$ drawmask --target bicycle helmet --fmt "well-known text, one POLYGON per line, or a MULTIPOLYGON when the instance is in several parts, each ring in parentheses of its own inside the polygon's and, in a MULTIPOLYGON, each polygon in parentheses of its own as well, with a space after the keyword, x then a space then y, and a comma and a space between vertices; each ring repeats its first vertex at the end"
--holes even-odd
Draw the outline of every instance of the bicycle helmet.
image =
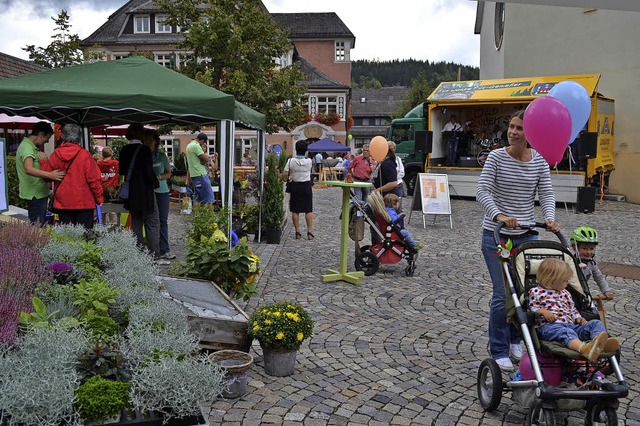
POLYGON ((570 240, 575 243, 585 243, 598 244, 598 238, 596 230, 590 227, 577 227, 570 235, 570 240))

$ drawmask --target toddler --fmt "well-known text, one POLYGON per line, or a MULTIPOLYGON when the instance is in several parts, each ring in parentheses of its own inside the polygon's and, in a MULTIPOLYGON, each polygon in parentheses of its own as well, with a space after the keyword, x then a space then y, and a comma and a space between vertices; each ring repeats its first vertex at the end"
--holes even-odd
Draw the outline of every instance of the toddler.
POLYGON ((400 233, 411 246, 417 251, 424 247, 424 244, 415 242, 409 233, 399 222, 401 221, 405 214, 399 211, 400 198, 397 195, 392 193, 388 193, 383 197, 386 209, 391 219, 392 223, 397 223, 400 228, 400 233))
POLYGON ((538 286, 529 290, 528 298, 530 308, 543 317, 543 323, 537 327, 538 334, 542 340, 561 342, 565 346, 579 353, 590 361, 595 361, 602 351, 607 352, 614 352, 620 347, 619 339, 609 338, 601 321, 595 320, 588 321, 580 315, 573 302, 571 295, 566 288, 567 284, 573 273, 569 266, 561 259, 549 258, 542 261, 538 269, 537 276, 538 286))
POLYGON ((594 260, 595 250, 598 243, 598 236, 596 230, 590 227, 578 227, 571 233, 570 238, 571 247, 575 254, 577 254, 580 261, 580 266, 587 283, 591 277, 595 281, 603 295, 608 299, 613 299, 613 294, 605 277, 596 264, 594 260))

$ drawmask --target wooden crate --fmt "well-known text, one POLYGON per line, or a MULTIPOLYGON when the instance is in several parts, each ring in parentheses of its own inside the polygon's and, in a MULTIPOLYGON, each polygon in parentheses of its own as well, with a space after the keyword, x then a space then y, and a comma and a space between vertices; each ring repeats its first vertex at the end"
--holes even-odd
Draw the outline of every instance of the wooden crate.
POLYGON ((159 276, 160 281, 162 282, 166 297, 175 302, 186 312, 191 330, 200 336, 200 345, 202 349, 220 350, 225 349, 233 349, 248 352, 251 346, 251 340, 247 333, 248 316, 228 295, 212 282, 188 278, 163 276, 159 276))

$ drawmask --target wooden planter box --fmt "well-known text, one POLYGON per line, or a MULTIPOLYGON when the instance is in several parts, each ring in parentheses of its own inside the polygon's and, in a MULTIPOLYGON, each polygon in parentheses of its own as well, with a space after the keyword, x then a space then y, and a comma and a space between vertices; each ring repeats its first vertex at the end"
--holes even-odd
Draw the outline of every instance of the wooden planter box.
POLYGON ((212 282, 188 278, 163 276, 159 276, 165 292, 165 296, 177 303, 186 311, 191 330, 201 337, 200 347, 204 349, 220 350, 225 349, 233 349, 248 352, 251 346, 251 340, 247 334, 248 316, 228 295, 212 282))

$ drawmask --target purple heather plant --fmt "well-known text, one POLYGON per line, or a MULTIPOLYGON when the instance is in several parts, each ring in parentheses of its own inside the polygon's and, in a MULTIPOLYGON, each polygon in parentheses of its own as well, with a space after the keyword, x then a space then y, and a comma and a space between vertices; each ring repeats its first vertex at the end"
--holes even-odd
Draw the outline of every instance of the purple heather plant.
POLYGON ((7 289, 5 290, 0 290, 0 347, 5 346, 12 346, 15 342, 17 335, 19 320, 19 313, 23 311, 28 312, 32 311, 31 297, 24 292, 18 289, 7 289))
POLYGON ((5 247, 28 247, 35 248, 44 247, 48 241, 51 233, 46 229, 31 225, 30 223, 17 221, 0 226, 0 246, 5 247))
POLYGON ((30 294, 29 299, 37 285, 48 284, 51 282, 51 273, 43 264, 42 258, 37 248, 19 247, 8 247, 0 245, 0 252, 2 252, 2 256, 0 256, 0 290, 15 289, 26 292, 30 294))

